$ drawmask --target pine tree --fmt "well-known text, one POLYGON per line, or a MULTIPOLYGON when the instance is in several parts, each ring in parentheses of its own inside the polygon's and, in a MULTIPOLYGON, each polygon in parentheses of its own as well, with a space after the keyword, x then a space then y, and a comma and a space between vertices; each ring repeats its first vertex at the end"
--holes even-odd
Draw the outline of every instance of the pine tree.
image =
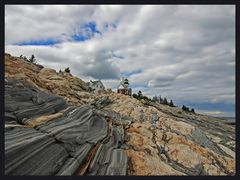
POLYGON ((169 106, 174 107, 174 105, 172 100, 170 100, 169 106))
POLYGON ((138 94, 139 95, 137 96, 142 97, 142 93, 139 89, 138 94))
POLYGON ((29 59, 29 62, 34 63, 36 62, 35 55, 34 57, 33 53, 29 59))
POLYGON ((191 112, 194 113, 195 113, 195 111, 192 107, 191 112))
POLYGON ((184 104, 182 107, 183 112, 184 111, 186 111, 186 106, 184 104))
POLYGON ((158 98, 155 94, 155 96, 153 96, 152 100, 155 102, 159 101, 158 100, 158 98))
POLYGON ((160 104, 163 104, 163 100, 160 95, 159 100, 160 104))
POLYGON ((167 98, 164 98, 163 103, 163 104, 168 105, 168 103, 167 98))

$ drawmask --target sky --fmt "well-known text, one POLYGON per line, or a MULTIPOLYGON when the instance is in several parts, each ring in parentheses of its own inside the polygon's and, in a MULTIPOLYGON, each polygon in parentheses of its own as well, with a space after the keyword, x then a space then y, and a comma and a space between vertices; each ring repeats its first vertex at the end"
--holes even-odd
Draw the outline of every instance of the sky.
POLYGON ((106 88, 112 88, 115 92, 122 76, 127 77, 134 92, 142 91, 143 95, 151 97, 159 95, 173 101, 178 106, 186 105, 198 112, 216 116, 235 116, 235 5, 229 5, 5 5, 5 52, 17 56, 24 55, 28 57, 34 54, 38 63, 48 68, 52 68, 58 71, 69 67, 72 74, 86 81, 101 79, 106 88))

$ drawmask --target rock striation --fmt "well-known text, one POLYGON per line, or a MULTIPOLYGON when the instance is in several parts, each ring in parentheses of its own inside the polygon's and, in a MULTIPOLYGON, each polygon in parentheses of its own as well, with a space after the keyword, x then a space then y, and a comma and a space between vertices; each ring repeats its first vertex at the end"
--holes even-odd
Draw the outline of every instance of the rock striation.
POLYGON ((78 171, 86 165, 92 165, 88 173, 96 175, 126 175, 127 156, 125 152, 121 147, 123 143, 123 138, 118 129, 118 127, 108 126, 108 122, 102 117, 98 115, 92 107, 86 105, 78 107, 69 106, 63 98, 49 93, 49 94, 36 89, 26 82, 9 78, 6 78, 5 94, 7 98, 5 97, 7 117, 5 135, 5 154, 6 158, 5 171, 6 175, 64 175, 83 174, 88 168, 78 171), (18 84, 22 84, 21 89, 19 89, 18 84), (14 116, 16 118, 9 119, 10 116, 14 116), (95 158, 91 164, 90 161, 95 158), (13 125, 19 124, 18 127, 13 125), (90 157, 88 156, 94 154, 90 157))
POLYGON ((97 93, 87 91, 83 81, 69 74, 58 73, 54 70, 26 62, 6 53, 5 61, 5 175, 12 175, 132 175, 235 175, 235 125, 227 123, 223 120, 199 114, 187 113, 176 107, 171 107, 156 103, 138 100, 131 97, 108 91, 97 93))
POLYGON ((50 92, 57 95, 64 97, 67 101, 73 105, 81 105, 85 104, 79 99, 80 96, 76 93, 78 92, 85 91, 87 88, 86 83, 80 79, 72 76, 71 74, 67 73, 63 73, 57 72, 53 69, 45 68, 36 64, 31 63, 10 55, 5 55, 5 77, 13 77, 16 79, 25 80, 29 82, 33 86, 37 87, 37 88, 47 92, 50 92))

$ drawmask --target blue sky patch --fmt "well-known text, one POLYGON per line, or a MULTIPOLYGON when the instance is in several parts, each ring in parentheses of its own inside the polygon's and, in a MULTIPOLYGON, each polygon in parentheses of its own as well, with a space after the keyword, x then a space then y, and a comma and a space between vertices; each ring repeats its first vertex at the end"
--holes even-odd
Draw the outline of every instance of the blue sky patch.
POLYGON ((72 40, 77 41, 85 41, 91 39, 95 34, 99 34, 102 35, 102 34, 97 28, 97 26, 95 22, 88 22, 84 24, 75 29, 75 34, 71 36, 72 40))
MULTIPOLYGON (((186 105, 188 107, 196 109, 194 110, 198 110, 215 111, 219 111, 223 112, 228 115, 230 116, 234 116, 235 114, 235 104, 226 103, 224 102, 214 103, 208 102, 210 103, 204 102, 205 103, 198 102, 200 103, 195 103, 183 101, 179 102, 176 104, 182 107, 182 105, 186 105)), ((174 103, 174 100, 173 101, 174 103)))
POLYGON ((97 28, 96 23, 94 22, 87 22, 89 23, 85 23, 82 27, 81 25, 81 28, 86 29, 90 29, 91 31, 92 33, 93 31, 93 35, 95 33, 102 34, 97 28))
MULTIPOLYGON (((75 34, 74 34, 70 36, 73 41, 85 41, 91 39, 95 34, 99 34, 102 35, 102 34, 97 28, 97 26, 95 22, 88 22, 80 26, 76 29, 75 30, 75 34)), ((22 46, 50 46, 61 43, 62 41, 56 39, 50 38, 49 39, 33 40, 27 41, 23 41, 15 44, 15 45, 22 46)), ((63 37, 64 36, 68 35, 66 33, 62 33, 63 37)))
POLYGON ((235 104, 230 104, 223 102, 216 103, 212 103, 208 102, 210 103, 187 103, 188 106, 192 106, 197 108, 198 109, 204 109, 211 110, 216 109, 220 111, 235 111, 235 104))
POLYGON ((37 40, 25 41, 17 43, 14 45, 23 46, 50 46, 61 43, 61 42, 60 40, 52 39, 47 39, 45 40, 37 40))
POLYGON ((81 35, 75 35, 71 36, 72 39, 76 41, 84 41, 90 39, 90 37, 85 35, 79 34, 81 35))

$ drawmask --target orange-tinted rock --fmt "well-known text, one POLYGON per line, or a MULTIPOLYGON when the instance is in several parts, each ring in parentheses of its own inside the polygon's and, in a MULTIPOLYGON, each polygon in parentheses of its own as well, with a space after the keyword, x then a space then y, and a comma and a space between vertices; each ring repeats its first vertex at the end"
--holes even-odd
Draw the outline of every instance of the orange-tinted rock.
POLYGON ((56 119, 63 117, 63 113, 55 113, 57 114, 46 115, 38 117, 28 122, 27 125, 30 127, 34 127, 39 125, 45 122, 56 119))
MULTIPOLYGON (((132 97, 119 94, 110 91, 106 92, 92 93, 86 91, 86 86, 84 81, 67 73, 58 73, 54 70, 46 68, 40 68, 32 64, 6 54, 5 57, 5 77, 13 77, 17 79, 25 79, 33 85, 44 91, 48 91, 61 96, 71 104, 76 106, 90 103, 93 104, 107 97, 107 103, 103 106, 97 106, 99 111, 108 110, 113 113, 105 114, 104 117, 114 124, 110 123, 109 127, 118 126, 123 127, 124 131, 124 140, 129 160, 129 175, 235 175, 235 131, 234 127, 223 123, 218 119, 203 115, 184 112, 179 107, 171 107, 160 104, 148 102, 144 100, 140 101, 132 97), (128 119, 127 123, 123 123, 124 119, 128 119)), ((45 122, 61 117, 60 113, 35 118, 31 125, 36 126, 45 122)), ((85 172, 90 163, 90 157, 84 167, 80 174, 85 172)), ((90 155, 95 155, 95 152, 90 155)))

